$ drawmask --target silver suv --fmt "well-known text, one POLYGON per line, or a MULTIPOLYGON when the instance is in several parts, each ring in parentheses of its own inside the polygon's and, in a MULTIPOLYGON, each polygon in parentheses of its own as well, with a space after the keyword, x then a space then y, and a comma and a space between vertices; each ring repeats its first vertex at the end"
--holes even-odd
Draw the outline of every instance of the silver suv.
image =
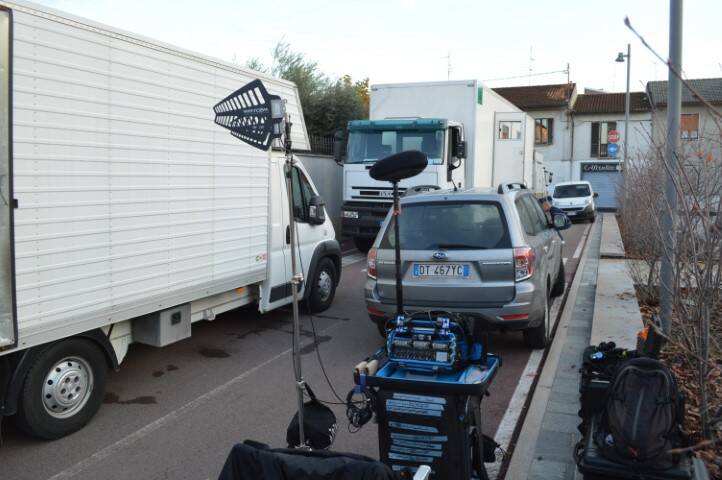
MULTIPOLYGON (((568 228, 569 223, 563 214, 555 215, 553 219, 544 212, 536 198, 523 184, 508 184, 495 189, 472 189, 453 191, 437 191, 402 197, 400 222, 402 278, 404 307, 407 312, 442 310, 481 317, 502 330, 523 330, 525 344, 532 348, 544 348, 550 341, 550 298, 562 294, 564 290, 564 272, 561 237, 556 230, 568 228)), ((369 315, 384 335, 388 321, 395 315, 395 277, 393 217, 389 212, 368 255, 365 295, 369 315)))

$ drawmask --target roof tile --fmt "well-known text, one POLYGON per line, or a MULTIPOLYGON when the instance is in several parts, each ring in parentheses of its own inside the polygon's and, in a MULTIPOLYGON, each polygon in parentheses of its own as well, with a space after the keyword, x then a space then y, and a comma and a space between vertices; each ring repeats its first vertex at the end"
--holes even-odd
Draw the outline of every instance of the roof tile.
MULTIPOLYGON (((600 94, 581 94, 577 96, 574 108, 575 113, 580 114, 609 113, 625 113, 625 93, 602 93, 600 94)), ((630 92, 630 113, 646 112, 651 110, 648 98, 645 92, 630 92)))
POLYGON ((522 110, 528 110, 561 107, 567 107, 570 99, 575 88, 575 83, 566 83, 564 84, 540 85, 529 86, 493 88, 493 90, 522 110))

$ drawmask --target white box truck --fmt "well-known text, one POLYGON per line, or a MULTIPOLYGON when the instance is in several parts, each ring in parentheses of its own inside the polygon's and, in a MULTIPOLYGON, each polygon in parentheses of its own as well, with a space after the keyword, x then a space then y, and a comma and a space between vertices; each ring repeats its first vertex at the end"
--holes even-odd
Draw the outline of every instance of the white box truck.
MULTIPOLYGON (((293 123, 293 144, 300 149, 309 144, 295 84, 40 6, 0 0, 0 414, 13 415, 21 429, 42 438, 58 438, 82 427, 95 413, 103 397, 107 368, 118 368, 132 341, 162 346, 191 335, 191 322, 213 319, 219 313, 254 302, 265 312, 290 302, 289 223, 282 151, 259 151, 239 141, 214 122, 213 105, 254 78, 260 78, 271 93, 282 96, 293 123)), ((305 280, 301 293, 317 311, 331 303, 341 272, 340 249, 330 220, 309 207, 319 202, 316 189, 300 163, 293 168, 294 210, 300 246, 299 261, 305 280)))
POLYGON ((531 185, 533 180, 534 120, 498 94, 476 80, 452 81, 372 85, 370 95, 370 119, 349 121, 346 135, 337 135, 336 162, 343 165, 343 186, 342 235, 353 238, 358 249, 365 251, 370 247, 388 210, 391 200, 391 189, 387 184, 373 180, 367 172, 375 161, 396 152, 413 149, 425 151, 430 165, 419 175, 400 183, 402 192, 410 188, 442 188, 495 187, 504 182, 523 182, 531 185))

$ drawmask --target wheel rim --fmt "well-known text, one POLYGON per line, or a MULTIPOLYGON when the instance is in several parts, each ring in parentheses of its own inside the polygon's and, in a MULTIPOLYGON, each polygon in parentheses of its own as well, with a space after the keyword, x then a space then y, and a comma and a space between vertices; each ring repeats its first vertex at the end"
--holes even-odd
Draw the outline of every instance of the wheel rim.
POLYGON ((319 297, 321 302, 325 302, 330 298, 332 290, 332 284, 333 280, 330 274, 326 270, 322 270, 319 275, 317 284, 319 293, 319 297))
POLYGON ((85 406, 91 395, 93 388, 93 373, 87 361, 78 357, 67 357, 58 362, 47 374, 43 385, 42 398, 44 407, 47 413, 55 418, 67 418, 74 415, 85 406))

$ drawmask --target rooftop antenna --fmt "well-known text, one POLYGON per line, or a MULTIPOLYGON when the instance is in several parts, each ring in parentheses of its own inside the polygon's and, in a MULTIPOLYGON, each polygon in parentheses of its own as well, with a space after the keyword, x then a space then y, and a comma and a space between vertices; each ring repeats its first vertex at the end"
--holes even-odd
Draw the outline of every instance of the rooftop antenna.
POLYGON ((570 65, 571 64, 567 63, 565 72, 567 75, 567 84, 571 83, 570 80, 570 65))
POLYGON ((449 51, 448 49, 446 56, 438 57, 440 59, 446 59, 447 61, 447 80, 450 80, 452 70, 450 49, 449 51))

